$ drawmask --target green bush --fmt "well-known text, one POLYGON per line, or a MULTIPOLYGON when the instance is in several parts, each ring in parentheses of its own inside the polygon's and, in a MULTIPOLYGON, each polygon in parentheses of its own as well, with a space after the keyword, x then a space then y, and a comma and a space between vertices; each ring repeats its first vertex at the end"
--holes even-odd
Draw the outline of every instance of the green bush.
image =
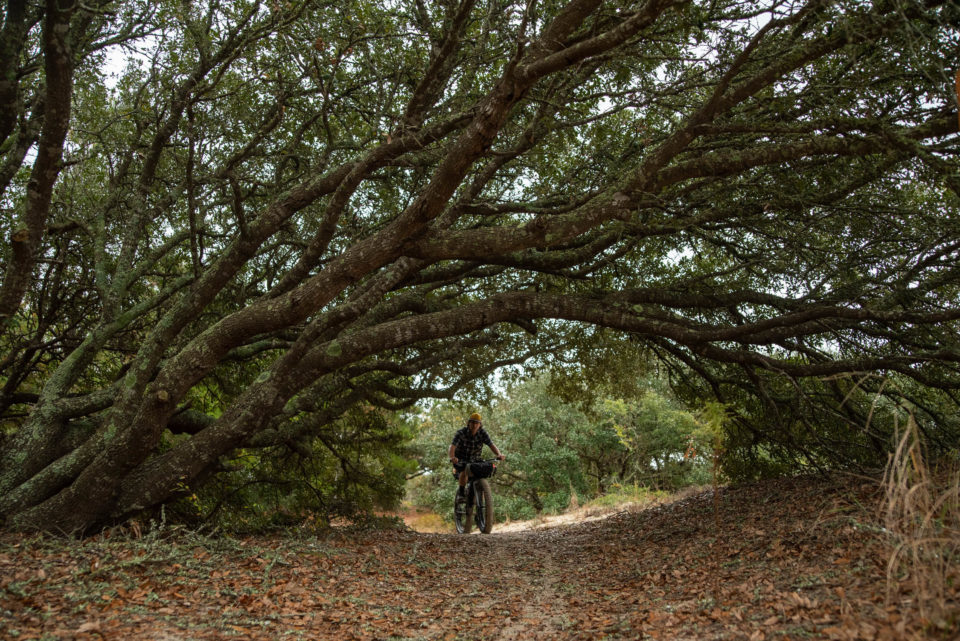
POLYGON ((627 504, 639 504, 644 505, 657 502, 669 496, 669 492, 661 490, 652 490, 635 484, 630 486, 615 485, 609 493, 593 498, 583 505, 584 509, 611 508, 627 504))
POLYGON ((414 431, 394 414, 370 407, 361 407, 353 410, 312 438, 293 444, 255 450, 241 450, 224 463, 228 470, 195 489, 184 487, 183 497, 168 508, 168 516, 195 525, 202 523, 230 531, 256 532, 302 524, 324 526, 337 517, 355 521, 369 519, 375 510, 397 509, 404 495, 407 476, 417 469, 411 447, 414 431))

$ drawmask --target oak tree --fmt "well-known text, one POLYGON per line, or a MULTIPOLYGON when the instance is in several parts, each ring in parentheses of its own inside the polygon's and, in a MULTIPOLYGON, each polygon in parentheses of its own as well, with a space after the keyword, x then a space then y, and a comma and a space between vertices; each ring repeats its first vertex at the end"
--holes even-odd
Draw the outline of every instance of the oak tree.
POLYGON ((584 357, 627 339, 691 390, 736 399, 744 425, 752 408, 789 433, 819 435, 817 421, 799 422, 795 391, 832 415, 854 411, 843 400, 858 390, 898 391, 934 426, 957 396, 960 220, 955 66, 960 55, 958 4, 939 0, 613 0, 447 0, 435 3, 309 0, 6 2, 0 41, 0 260, 0 406, 6 435, 0 447, 0 513, 10 527, 70 532, 92 529, 162 503, 217 473, 236 448, 297 448, 358 404, 398 409, 430 396, 448 396, 506 364, 584 357), (903 381, 885 387, 874 374, 903 381))

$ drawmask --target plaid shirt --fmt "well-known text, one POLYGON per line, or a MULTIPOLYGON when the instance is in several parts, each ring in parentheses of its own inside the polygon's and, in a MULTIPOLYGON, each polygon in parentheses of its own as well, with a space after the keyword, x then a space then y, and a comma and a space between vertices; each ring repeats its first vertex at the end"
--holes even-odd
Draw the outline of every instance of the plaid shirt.
POLYGON ((452 443, 456 448, 454 454, 460 461, 471 461, 481 459, 482 448, 484 444, 493 447, 493 443, 488 435, 482 427, 478 430, 476 434, 472 435, 468 427, 463 427, 455 433, 452 443))

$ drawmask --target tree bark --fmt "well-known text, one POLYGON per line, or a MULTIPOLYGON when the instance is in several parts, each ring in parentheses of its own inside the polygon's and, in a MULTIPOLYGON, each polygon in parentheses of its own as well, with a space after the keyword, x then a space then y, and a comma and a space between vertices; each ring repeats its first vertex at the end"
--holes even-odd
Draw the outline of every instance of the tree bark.
MULTIPOLYGON (((33 276, 35 261, 49 214, 54 185, 60 173, 64 142, 69 127, 73 86, 74 59, 70 39, 70 22, 77 4, 47 0, 42 33, 45 77, 44 119, 35 160, 28 184, 23 218, 10 236, 11 259, 5 270, 0 288, 0 327, 15 313, 33 276)), ((3 36, 6 42, 8 23, 11 28, 9 47, 22 43, 23 7, 14 2, 7 8, 13 13, 8 14, 3 36)), ((4 70, 8 100, 17 88, 9 86, 16 69, 4 70)), ((5 58, 4 66, 18 59, 20 55, 5 58)))

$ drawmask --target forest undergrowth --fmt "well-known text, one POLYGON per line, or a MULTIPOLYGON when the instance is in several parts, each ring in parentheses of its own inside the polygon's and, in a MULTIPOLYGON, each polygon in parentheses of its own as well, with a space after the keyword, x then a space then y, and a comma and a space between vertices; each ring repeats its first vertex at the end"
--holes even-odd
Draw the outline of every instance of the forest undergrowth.
POLYGON ((896 545, 879 509, 883 492, 878 479, 817 475, 709 490, 669 503, 614 513, 606 518, 526 531, 463 536, 419 533, 402 527, 387 529, 291 530, 282 536, 241 538, 204 536, 174 528, 140 531, 117 529, 81 541, 7 534, 0 541, 0 639, 392 639, 754 639, 866 639, 949 638, 957 633, 957 570, 948 567, 940 582, 938 627, 918 605, 925 585, 917 567, 889 562, 896 545))

